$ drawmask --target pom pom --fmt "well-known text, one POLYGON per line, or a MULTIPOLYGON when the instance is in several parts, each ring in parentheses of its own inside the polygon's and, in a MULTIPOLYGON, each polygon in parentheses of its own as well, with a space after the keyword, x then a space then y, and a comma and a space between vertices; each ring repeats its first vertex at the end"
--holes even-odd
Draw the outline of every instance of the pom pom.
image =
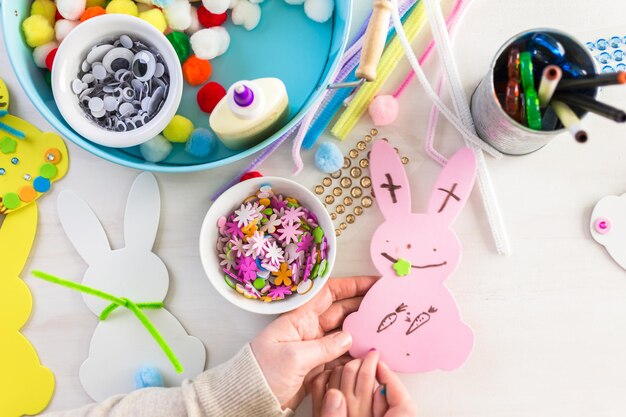
POLYGON ((174 31, 166 35, 167 38, 172 45, 181 63, 186 61, 190 54, 190 47, 191 49, 190 41, 188 35, 183 32, 174 31))
POLYGON ((212 71, 212 67, 209 61, 200 59, 195 56, 196 55, 191 55, 185 62, 182 67, 183 74, 185 79, 190 85, 195 86, 203 84, 207 81, 211 75, 212 71))
POLYGON ((140 144, 140 152, 144 159, 149 162, 156 163, 160 162, 164 160, 169 156, 172 151, 173 147, 171 143, 162 135, 157 135, 157 136, 144 143, 140 144))
POLYGON ((133 1, 129 0, 113 0, 106 6, 106 14, 124 14, 133 16, 138 17, 138 7, 133 1))
POLYGON ((217 105, 226 95, 226 91, 223 86, 215 82, 209 82, 198 91, 197 97, 197 101, 200 108, 203 112, 211 113, 217 105))
POLYGON ((56 20, 57 10, 55 3, 51 0, 36 0, 32 3, 30 11, 30 15, 40 15, 46 18, 51 25, 55 25, 54 24, 56 20))
POLYGON ((57 0, 56 5, 57 9, 64 19, 73 20, 78 20, 85 10, 86 8, 86 0, 57 0))
POLYGON ((260 172, 256 171, 250 171, 241 176, 239 182, 241 182, 245 181, 249 179, 263 177, 263 176, 260 172))
POLYGON ((286 3, 292 5, 300 5, 304 4, 305 0, 285 0, 286 3))
POLYGON ((169 6, 164 9, 165 15, 169 25, 173 30, 183 31, 187 29, 191 24, 191 6, 188 0, 174 0, 169 6))
POLYGON ((41 46, 34 48, 33 55, 34 61, 37 67, 42 68, 46 68, 46 58, 50 52, 58 47, 58 43, 54 41, 41 46))
POLYGON ((93 6, 85 9, 83 13, 80 18, 80 22, 83 22, 91 18, 106 14, 106 10, 103 7, 99 6, 93 6))
POLYGON ((203 6, 210 12, 216 14, 221 14, 226 12, 230 5, 231 0, 202 0, 203 6))
POLYGON ((210 155, 216 147, 217 140, 215 135, 212 131, 203 128, 199 128, 194 130, 189 140, 185 146, 185 151, 191 155, 198 158, 204 158, 210 155))
POLYGON ((180 115, 175 115, 162 133, 165 138, 171 142, 180 143, 187 142, 191 135, 194 129, 193 123, 188 119, 180 115))
POLYGON ((62 42, 69 33, 78 25, 79 21, 70 21, 65 19, 61 19, 56 22, 55 27, 55 35, 58 42, 62 42))
POLYGON ((392 124, 397 118, 399 111, 399 104, 395 97, 388 95, 382 95, 374 98, 370 104, 368 110, 371 118, 375 126, 386 126, 392 124))
POLYGON ((106 4, 106 0, 86 0, 86 8, 95 7, 100 7, 104 8, 104 7, 106 4))
POLYGON ((167 21, 164 14, 161 10, 157 8, 153 8, 143 12, 139 13, 138 17, 148 22, 149 23, 162 33, 165 32, 168 26, 167 21))
POLYGON ((331 18, 333 14, 334 8, 334 0, 306 0, 304 4, 304 10, 307 16, 312 20, 321 23, 325 22, 331 18))
POLYGON ((261 16, 261 10, 259 5, 251 3, 247 1, 239 1, 232 11, 231 17, 233 24, 242 26, 249 31, 254 29, 259 24, 261 16))
POLYGON ((52 71, 52 69, 56 55, 58 51, 58 48, 53 48, 48 54, 45 59, 45 63, 46 67, 49 71, 52 71))
POLYGON ((45 17, 41 15, 32 15, 23 21, 22 28, 25 38, 27 44, 32 48, 44 45, 54 40, 55 35, 53 27, 45 17))
POLYGON ((338 146, 331 142, 323 142, 318 148, 315 154, 315 166, 321 171, 325 173, 332 173, 342 168, 344 161, 343 155, 338 146))
POLYGON ((161 374, 157 369, 153 367, 146 366, 141 368, 136 372, 135 377, 135 385, 136 389, 148 388, 155 387, 164 387, 163 380, 161 374))
POLYGON ((184 31, 189 35, 192 35, 203 28, 202 24, 199 22, 198 13, 198 9, 192 6, 191 11, 191 22, 190 26, 184 31))
POLYGON ((153 4, 158 7, 163 8, 168 7, 172 4, 174 0, 152 0, 152 4, 153 4))
POLYGON ((208 11, 204 6, 200 6, 197 10, 197 16, 200 24, 206 28, 217 26, 221 26, 227 19, 227 15, 225 12, 221 14, 215 14, 208 11))
POLYGON ((202 29, 191 36, 191 45, 195 55, 199 58, 210 60, 225 53, 230 44, 230 37, 227 31, 222 27, 215 27, 207 29, 202 29))

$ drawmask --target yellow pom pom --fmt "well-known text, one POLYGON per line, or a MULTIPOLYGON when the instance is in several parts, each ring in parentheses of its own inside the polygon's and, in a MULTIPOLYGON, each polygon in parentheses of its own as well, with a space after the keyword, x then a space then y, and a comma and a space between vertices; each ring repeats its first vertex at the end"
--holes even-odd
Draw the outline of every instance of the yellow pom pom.
POLYGON ((115 14, 113 13, 131 15, 137 17, 138 15, 138 7, 133 1, 129 0, 113 0, 107 5, 106 10, 107 14, 115 14))
POLYGON ((164 14, 159 8, 154 8, 149 10, 139 13, 139 17, 152 25, 161 32, 165 32, 167 28, 167 21, 164 14))
POLYGON ((26 41, 29 46, 33 48, 49 43, 54 39, 55 35, 54 29, 47 19, 41 15, 32 15, 23 21, 22 26, 26 41))
POLYGON ((167 139, 172 142, 178 143, 182 143, 187 142, 194 130, 194 126, 191 120, 179 115, 175 115, 171 122, 168 125, 163 132, 163 136, 167 139))
POLYGON ((47 19, 51 26, 54 26, 55 22, 56 7, 55 3, 51 0, 35 0, 32 4, 30 14, 33 15, 41 15, 47 19))
POLYGON ((98 6, 104 8, 105 4, 106 4, 106 0, 87 0, 86 3, 86 8, 98 6))

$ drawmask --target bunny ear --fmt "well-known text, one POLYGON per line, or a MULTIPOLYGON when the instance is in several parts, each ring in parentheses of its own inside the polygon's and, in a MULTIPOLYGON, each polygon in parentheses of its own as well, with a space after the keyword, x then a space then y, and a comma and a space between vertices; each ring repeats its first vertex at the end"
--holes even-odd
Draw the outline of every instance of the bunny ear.
POLYGON ((383 140, 378 140, 373 145, 370 157, 370 168, 372 183, 377 203, 384 217, 388 219, 409 214, 411 211, 411 201, 410 188, 406 174, 402 163, 396 151, 390 144, 383 140))
POLYGON ((64 230, 66 234, 77 251, 86 262, 90 265, 96 263, 111 251, 110 245, 105 232, 99 220, 87 203, 73 192, 64 190, 60 194, 57 201, 58 215, 64 230))
POLYGON ((37 228, 38 209, 36 204, 29 204, 23 208, 7 215, 0 229, 0 254, 2 254, 2 262, 0 262, 0 279, 5 278, 13 278, 19 275, 23 269, 31 250, 37 228))
POLYGON ((125 213, 124 226, 124 232, 126 247, 130 247, 150 251, 153 247, 158 229, 160 214, 160 195, 158 185, 155 177, 149 173, 142 173, 136 179, 131 188, 129 195, 125 213))
POLYGON ((439 176, 433 189, 429 203, 428 214, 443 216, 447 224, 451 225, 455 220, 467 201, 469 197, 476 178, 476 161, 474 153, 471 149, 465 147, 456 152, 448 162, 439 176))

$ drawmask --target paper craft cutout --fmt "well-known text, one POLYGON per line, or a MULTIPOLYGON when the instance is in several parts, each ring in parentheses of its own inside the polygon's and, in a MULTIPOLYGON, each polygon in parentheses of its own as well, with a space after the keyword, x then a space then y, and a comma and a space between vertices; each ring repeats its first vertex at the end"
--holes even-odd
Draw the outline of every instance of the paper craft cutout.
POLYGON ((53 394, 55 382, 52 372, 41 364, 34 348, 20 331, 29 318, 32 308, 32 296, 27 286, 19 276, 28 258, 36 234, 38 210, 34 203, 23 209, 7 215, 0 231, 0 254, 2 258, 0 266, 0 417, 16 417, 39 414, 48 404, 53 394))
POLYGON ((28 122, 12 115, 8 114, 9 106, 9 92, 4 82, 0 78, 0 214, 6 214, 27 206, 48 192, 52 184, 66 175, 69 165, 69 160, 66 146, 60 136, 55 133, 41 131, 28 122))
POLYGON ((600 244, 604 246, 609 254, 617 264, 626 270, 626 193, 621 196, 606 196, 599 201, 594 208, 591 216, 590 227, 592 237, 600 244))
POLYGON ((456 302, 443 282, 454 272, 461 258, 461 244, 450 227, 469 198, 476 175, 476 160, 470 148, 462 148, 449 161, 441 173, 432 192, 427 213, 411 213, 410 186, 401 161, 393 147, 381 139, 374 143, 370 157, 371 180, 377 203, 386 220, 374 233, 371 245, 371 256, 382 277, 367 293, 357 311, 346 318, 343 327, 354 339, 349 353, 356 358, 364 357, 373 347, 379 351, 382 359, 394 371, 408 373, 425 372, 437 369, 452 370, 462 366, 472 350, 474 337, 471 329, 462 321, 456 302))
MULTIPOLYGON (((126 247, 112 251, 104 230, 97 217, 84 200, 72 192, 64 191, 59 195, 58 206, 59 216, 64 230, 75 248, 89 266, 85 273, 83 284, 131 300, 136 304, 164 302, 169 286, 169 275, 164 263, 152 250, 158 229, 160 213, 160 196, 157 182, 153 174, 143 173, 137 177, 130 192, 124 218, 124 234, 126 247)), ((142 310, 162 335, 181 362, 184 372, 178 374, 160 346, 132 312, 124 308, 117 308, 111 312, 105 320, 99 322, 91 341, 89 357, 81 366, 79 375, 82 385, 90 397, 96 401, 101 401, 113 395, 131 393, 135 388, 135 373, 146 365, 156 368, 162 375, 165 386, 179 386, 184 379, 194 377, 205 369, 206 351, 201 341, 188 335, 177 319, 164 308, 142 310)), ((111 304, 107 301, 84 294, 83 298, 89 309, 98 316, 111 304)))

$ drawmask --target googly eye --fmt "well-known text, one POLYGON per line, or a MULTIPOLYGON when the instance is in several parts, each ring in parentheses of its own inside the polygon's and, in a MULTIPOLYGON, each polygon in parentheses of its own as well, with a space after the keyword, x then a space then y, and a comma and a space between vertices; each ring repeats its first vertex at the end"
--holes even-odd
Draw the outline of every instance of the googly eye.
POLYGON ((135 91, 131 88, 125 88, 122 93, 122 96, 125 101, 131 101, 134 99, 135 95, 135 91))
POLYGON ((612 225, 609 219, 602 217, 595 220, 594 224, 594 228, 597 233, 602 234, 606 234, 610 232, 612 225))
POLYGON ((134 75, 138 80, 143 81, 147 81, 153 77, 155 73, 156 69, 156 61, 153 54, 146 51, 142 51, 136 54, 132 62, 132 71, 134 75))
POLYGON ((134 54, 128 49, 122 47, 118 47, 110 50, 104 57, 102 61, 102 65, 104 66, 108 73, 114 73, 121 69, 129 70, 134 58, 134 54))

